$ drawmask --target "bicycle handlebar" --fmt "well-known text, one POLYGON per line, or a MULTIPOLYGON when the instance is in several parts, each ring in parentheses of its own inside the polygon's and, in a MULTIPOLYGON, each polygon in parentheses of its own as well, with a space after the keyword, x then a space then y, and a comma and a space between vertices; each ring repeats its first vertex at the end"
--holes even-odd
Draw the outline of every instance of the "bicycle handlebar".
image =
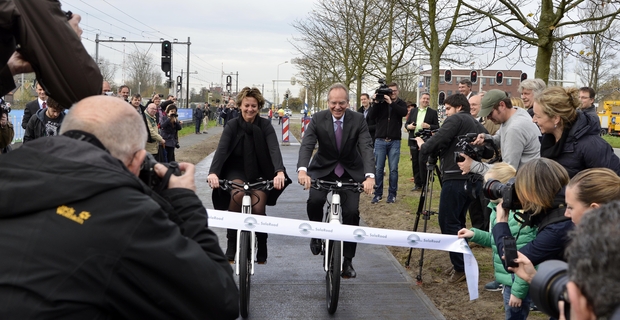
POLYGON ((330 191, 339 190, 346 190, 353 191, 361 193, 364 192, 364 188, 363 183, 353 182, 329 181, 328 180, 312 179, 311 182, 311 187, 318 190, 326 190, 330 191))
POLYGON ((264 180, 252 183, 245 182, 241 183, 235 181, 223 179, 219 179, 219 183, 222 190, 232 189, 233 187, 237 187, 245 191, 258 190, 268 191, 273 189, 273 180, 264 180))

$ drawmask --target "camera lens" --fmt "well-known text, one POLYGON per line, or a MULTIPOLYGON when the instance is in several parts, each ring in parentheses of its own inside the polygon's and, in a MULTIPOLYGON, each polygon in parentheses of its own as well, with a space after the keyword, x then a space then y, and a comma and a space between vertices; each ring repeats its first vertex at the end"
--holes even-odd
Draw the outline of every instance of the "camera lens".
POLYGON ((502 198, 503 188, 504 190, 505 185, 500 182, 499 180, 491 179, 487 181, 486 181, 483 186, 483 192, 484 196, 490 200, 496 200, 500 198, 502 198))
POLYGON ((567 268, 568 266, 566 262, 558 260, 549 260, 540 264, 538 270, 531 283, 530 288, 530 293, 534 304, 544 313, 554 318, 559 318, 558 301, 565 301, 564 310, 570 310, 570 306, 566 294, 566 285, 568 282, 567 268))

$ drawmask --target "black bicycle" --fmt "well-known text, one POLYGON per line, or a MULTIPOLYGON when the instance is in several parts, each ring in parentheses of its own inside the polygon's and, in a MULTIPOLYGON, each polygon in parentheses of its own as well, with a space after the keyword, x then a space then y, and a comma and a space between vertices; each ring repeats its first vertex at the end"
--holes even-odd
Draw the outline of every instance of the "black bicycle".
MULTIPOLYGON (((240 309, 240 313, 243 318, 247 318, 249 314, 250 295, 251 277, 254 273, 254 258, 256 254, 256 237, 254 231, 249 231, 237 230, 237 246, 235 256, 235 272, 239 277, 240 309)), ((218 181, 222 189, 231 191, 236 189, 244 191, 244 196, 242 200, 241 209, 241 214, 251 214, 252 209, 251 196, 254 195, 258 200, 255 204, 259 202, 258 195, 252 192, 257 190, 268 191, 273 189, 273 180, 265 180, 252 183, 246 182, 242 183, 223 179, 218 181)))
MULTIPOLYGON (((334 314, 337 310, 340 288, 340 280, 342 269, 342 259, 343 245, 342 241, 324 239, 322 242, 324 258, 324 268, 326 272, 325 281, 326 279, 326 295, 327 307, 329 314, 334 314)), ((324 221, 328 223, 342 224, 342 213, 340 192, 348 190, 359 192, 363 192, 363 184, 355 182, 325 181, 327 180, 312 180, 311 187, 318 190, 326 190, 332 192, 332 197, 330 202, 328 202, 328 212, 325 214, 324 221)))

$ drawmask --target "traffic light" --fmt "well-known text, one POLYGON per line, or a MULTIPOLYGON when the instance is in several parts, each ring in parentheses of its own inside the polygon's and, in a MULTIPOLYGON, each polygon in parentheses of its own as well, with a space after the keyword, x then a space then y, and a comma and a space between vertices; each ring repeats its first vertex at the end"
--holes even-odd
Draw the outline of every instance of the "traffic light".
POLYGON ((445 70, 444 79, 446 83, 450 83, 452 78, 452 75, 451 70, 445 70))
POLYGON ((502 71, 498 71, 496 74, 496 83, 498 84, 502 84, 503 82, 503 73, 502 71))
POLYGON ((182 78, 183 77, 179 76, 177 78, 177 85, 176 89, 179 94, 182 90, 182 78))
POLYGON ((477 81, 477 71, 473 70, 470 73, 470 80, 472 83, 476 83, 477 81))
POLYGON ((232 86, 232 78, 229 74, 226 79, 226 90, 229 92, 231 92, 232 86))
POLYGON ((444 105, 445 95, 445 94, 442 90, 439 94, 438 104, 440 105, 444 105))
POLYGON ((285 93, 285 99, 288 99, 289 98, 289 94, 287 93, 285 93))
POLYGON ((171 62, 172 54, 172 45, 170 41, 164 41, 162 42, 161 63, 161 68, 167 77, 170 77, 171 73, 171 69, 172 61, 171 62))
POLYGON ((520 80, 522 81, 527 80, 527 73, 523 72, 522 74, 521 72, 520 80))

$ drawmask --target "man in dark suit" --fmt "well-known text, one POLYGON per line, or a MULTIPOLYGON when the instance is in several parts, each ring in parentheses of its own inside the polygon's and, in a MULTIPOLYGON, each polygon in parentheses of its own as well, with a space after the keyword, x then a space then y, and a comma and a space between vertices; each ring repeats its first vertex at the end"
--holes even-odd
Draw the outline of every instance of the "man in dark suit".
POLYGON ((423 129, 427 129, 434 130, 439 128, 438 115, 437 111, 429 107, 430 101, 430 93, 423 93, 420 99, 418 108, 412 109, 406 121, 405 126, 409 133, 408 145, 409 145, 412 162, 412 168, 414 175, 414 183, 415 185, 412 191, 416 191, 421 190, 426 181, 426 172, 425 167, 420 168, 420 162, 418 146, 415 140, 415 133, 423 129))
MULTIPOLYGON (((368 195, 373 191, 375 182, 374 175, 374 159, 370 135, 363 114, 349 110, 349 94, 347 88, 343 85, 338 83, 331 86, 328 91, 328 99, 329 111, 322 111, 314 114, 305 134, 299 151, 298 168, 298 181, 306 189, 310 188, 311 179, 318 179, 334 181, 345 181, 352 180, 363 183, 364 190, 368 195), (318 141, 319 145, 316 154, 312 157, 313 150, 318 141)), ((343 201, 342 206, 343 223, 349 225, 359 225, 359 193, 351 191, 341 192, 343 201)), ((323 215, 323 208, 328 192, 323 190, 310 189, 309 198, 307 202, 307 213, 310 221, 322 221, 323 215)), ((355 255, 356 243, 345 242, 344 247, 342 273, 342 278, 354 278, 356 274, 352 266, 352 259, 355 255)), ((311 250, 314 255, 318 255, 321 250, 321 240, 312 238, 310 245, 311 250)))
POLYGON ((357 111, 363 114, 368 126, 368 129, 371 137, 373 148, 374 146, 374 139, 376 127, 376 123, 372 119, 368 117, 368 114, 372 105, 371 104, 370 96, 366 93, 362 93, 361 97, 360 98, 361 106, 357 111))
POLYGON ((32 116, 32 115, 36 114, 39 110, 47 107, 46 103, 47 97, 44 89, 37 83, 36 86, 36 91, 38 96, 37 100, 32 101, 26 104, 22 121, 22 129, 26 129, 28 122, 32 116))

